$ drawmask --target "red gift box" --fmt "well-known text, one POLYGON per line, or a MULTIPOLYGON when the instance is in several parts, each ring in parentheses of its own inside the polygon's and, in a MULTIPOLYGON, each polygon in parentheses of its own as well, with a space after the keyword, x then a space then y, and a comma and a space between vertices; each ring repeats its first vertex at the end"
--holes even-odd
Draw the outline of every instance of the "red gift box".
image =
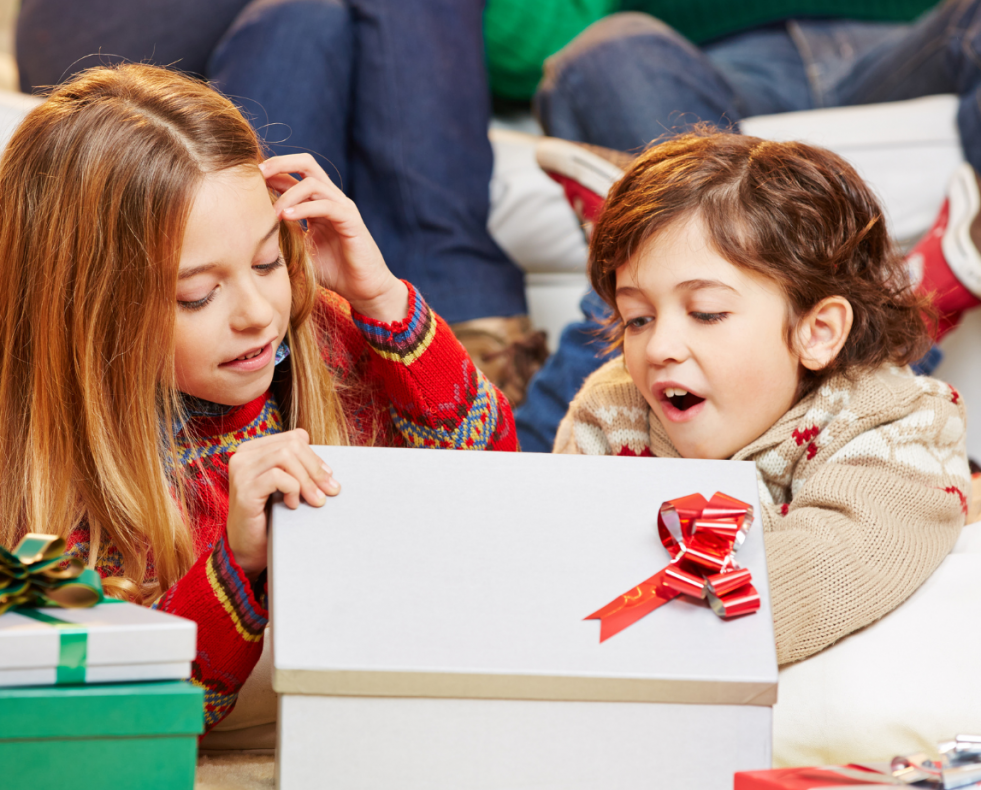
POLYGON ((860 788, 896 786, 888 781, 889 777, 878 771, 861 765, 850 764, 839 769, 832 767, 800 767, 759 771, 737 772, 734 776, 734 790, 817 790, 821 788, 853 787, 860 788), (856 772, 866 773, 869 777, 867 781, 856 776, 856 772))

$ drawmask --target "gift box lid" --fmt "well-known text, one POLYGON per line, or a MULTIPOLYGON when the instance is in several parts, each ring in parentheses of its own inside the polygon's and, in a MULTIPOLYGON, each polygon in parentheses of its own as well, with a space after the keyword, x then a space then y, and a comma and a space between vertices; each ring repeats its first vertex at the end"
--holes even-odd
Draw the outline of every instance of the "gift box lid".
POLYGON ((295 511, 278 502, 272 509, 270 583, 275 689, 282 693, 345 695, 669 702, 772 705, 776 696, 777 670, 755 467, 751 462, 423 451, 403 448, 315 448, 333 469, 344 490, 320 509, 303 505, 295 511), (758 613, 725 621, 701 602, 676 598, 601 644, 599 621, 583 619, 665 567, 670 559, 656 532, 658 510, 664 501, 699 492, 708 497, 718 490, 752 505, 757 517, 736 560, 750 571, 762 602, 758 613))
POLYGON ((72 609, 51 608, 13 609, 0 616, 0 671, 5 670, 58 666, 65 634, 83 630, 85 643, 85 665, 89 667, 105 665, 177 663, 192 661, 196 655, 196 624, 192 621, 152 609, 120 601, 108 601, 90 608, 72 609))
POLYGON ((203 708, 204 698, 202 689, 187 681, 109 684, 92 686, 44 687, 0 689, 0 740, 14 739, 123 737, 157 735, 200 734, 204 727, 203 708))

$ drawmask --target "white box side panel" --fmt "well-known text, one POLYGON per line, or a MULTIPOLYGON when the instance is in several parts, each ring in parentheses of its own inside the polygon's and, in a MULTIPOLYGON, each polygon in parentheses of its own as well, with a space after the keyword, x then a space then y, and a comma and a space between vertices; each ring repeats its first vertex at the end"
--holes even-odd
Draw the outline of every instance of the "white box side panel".
POLYGON ((772 711, 769 707, 565 702, 549 703, 507 700, 446 700, 334 697, 283 695, 280 700, 277 776, 278 789, 371 790, 394 788, 401 790, 602 790, 643 787, 730 790, 735 771, 768 769, 771 764, 772 711))
MULTIPOLYGON (((187 679, 190 675, 191 662, 175 662, 171 663, 111 665, 90 666, 86 668, 85 684, 177 680, 187 679)), ((53 667, 42 668, 14 669, 0 670, 0 688, 46 685, 57 685, 57 670, 53 667)))

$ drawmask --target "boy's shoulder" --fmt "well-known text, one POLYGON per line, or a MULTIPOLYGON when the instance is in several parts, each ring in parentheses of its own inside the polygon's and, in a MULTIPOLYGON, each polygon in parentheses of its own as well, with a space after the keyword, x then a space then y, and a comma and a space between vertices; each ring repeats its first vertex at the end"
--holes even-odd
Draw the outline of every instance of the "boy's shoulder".
POLYGON ((582 414, 607 412, 612 409, 643 409, 646 414, 648 405, 642 394, 634 384, 627 370, 622 356, 618 356, 604 364, 587 378, 570 406, 570 412, 576 411, 582 414))
POLYGON ((858 462, 862 459, 892 460, 920 467, 929 455, 934 459, 928 465, 942 467, 951 454, 962 456, 966 430, 964 405, 956 389, 939 380, 915 375, 907 368, 884 366, 875 370, 831 377, 792 409, 766 434, 736 455, 738 459, 759 459, 775 452, 786 463, 769 465, 782 470, 776 477, 787 476, 807 477, 826 462, 858 462))
POLYGON ((788 412, 771 430, 778 431, 799 423, 814 424, 813 432, 835 423, 837 433, 860 432, 869 428, 894 422, 918 414, 927 424, 935 419, 926 415, 964 418, 964 406, 959 394, 951 385, 933 378, 915 375, 909 368, 884 365, 874 370, 835 375, 823 383, 788 412), (845 429, 846 424, 853 426, 851 431, 845 429))
POLYGON ((658 447, 652 454, 648 403, 634 384, 625 367, 622 355, 607 362, 587 378, 579 392, 573 400, 559 428, 554 452, 574 452, 593 455, 607 454, 620 455, 676 455, 676 451, 658 447))
MULTIPOLYGON (((902 419, 914 414, 922 414, 925 420, 927 412, 940 417, 965 419, 966 414, 962 398, 952 385, 933 377, 915 375, 909 368, 886 365, 873 371, 861 374, 853 380, 848 388, 849 411, 881 423, 902 419)), ((822 392, 823 400, 833 399, 835 394, 822 392)))

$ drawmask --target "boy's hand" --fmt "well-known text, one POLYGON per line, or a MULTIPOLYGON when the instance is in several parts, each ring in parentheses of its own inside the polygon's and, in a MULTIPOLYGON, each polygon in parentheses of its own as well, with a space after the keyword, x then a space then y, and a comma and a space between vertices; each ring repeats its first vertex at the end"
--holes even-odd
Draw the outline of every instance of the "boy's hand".
POLYGON ((229 507, 227 521, 228 545, 237 562, 252 581, 267 567, 267 535, 266 504, 268 497, 276 491, 283 492, 285 504, 293 510, 299 506, 301 499, 319 508, 326 502, 326 495, 335 496, 340 492, 340 486, 333 478, 331 471, 309 446, 309 436, 305 430, 298 429, 260 438, 243 443, 229 459, 229 507))
POLYGON ((378 248, 366 227, 356 206, 330 179, 309 153, 271 157, 259 166, 269 188, 281 193, 273 207, 281 220, 306 220, 312 256, 322 282, 350 302, 353 308, 364 315, 386 323, 405 319, 408 306, 408 291, 405 285, 390 272, 378 248), (292 173, 298 173, 302 179, 295 178, 292 173))

